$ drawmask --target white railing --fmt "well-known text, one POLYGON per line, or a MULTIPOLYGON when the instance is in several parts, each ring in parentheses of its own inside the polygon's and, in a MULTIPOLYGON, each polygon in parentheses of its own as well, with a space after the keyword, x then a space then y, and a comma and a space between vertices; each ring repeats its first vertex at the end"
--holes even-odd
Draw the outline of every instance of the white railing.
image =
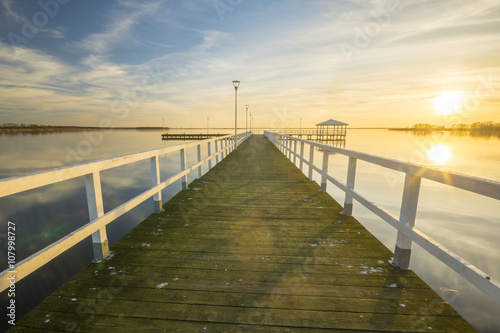
POLYGON ((426 179, 469 191, 488 197, 500 200, 500 183, 483 179, 435 169, 335 147, 282 134, 265 131, 265 135, 272 142, 294 163, 299 159, 299 169, 304 172, 304 163, 309 166, 308 177, 313 180, 313 170, 321 174, 321 191, 326 191, 328 181, 332 183, 345 192, 344 210, 343 215, 352 216, 353 199, 361 204, 382 219, 398 230, 392 265, 408 270, 410 258, 412 241, 416 243, 436 258, 444 263, 500 304, 500 283, 456 254, 449 250, 414 227, 421 180, 426 179), (357 160, 361 160, 369 163, 405 173, 406 177, 404 184, 403 195, 399 218, 375 204, 354 190, 357 160), (328 158, 330 153, 340 154, 349 157, 347 177, 345 184, 339 181, 328 174, 328 158), (315 147, 323 151, 322 169, 314 165, 314 153, 315 147), (304 148, 305 144, 309 145, 309 159, 304 158, 304 148))
MULTIPOLYGON (((187 189, 187 175, 193 171, 198 170, 198 178, 202 176, 202 165, 208 164, 208 170, 235 149, 235 139, 234 134, 222 137, 182 144, 135 154, 59 168, 47 171, 30 174, 25 176, 8 178, 0 180, 0 198, 55 183, 83 176, 85 181, 90 222, 57 241, 16 264, 15 267, 10 267, 0 274, 0 292, 8 288, 10 284, 8 277, 15 275, 15 282, 19 281, 92 234, 92 239, 95 259, 100 260, 107 257, 109 253, 106 226, 110 223, 153 196, 154 211, 159 213, 162 209, 161 191, 176 181, 181 180, 183 190, 187 189), (101 171, 145 160, 151 161, 151 171, 152 187, 139 195, 108 212, 104 214, 100 175, 101 171), (180 168, 181 172, 162 182, 160 177, 159 156, 175 152, 180 152, 180 168), (186 149, 197 146, 197 163, 191 166, 186 166, 186 149), (206 145, 208 157, 201 159, 201 145, 206 145)), ((238 135, 238 145, 245 140, 252 134, 249 132, 238 135)))

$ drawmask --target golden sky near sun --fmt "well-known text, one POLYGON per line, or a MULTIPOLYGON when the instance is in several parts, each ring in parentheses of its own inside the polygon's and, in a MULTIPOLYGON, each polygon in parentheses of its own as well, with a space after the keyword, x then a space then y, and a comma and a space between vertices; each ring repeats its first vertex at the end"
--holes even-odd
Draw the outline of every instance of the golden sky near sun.
POLYGON ((58 6, 57 13, 40 22, 44 9, 35 3, 22 6, 17 2, 2 0, 0 4, 2 20, 0 39, 0 122, 98 126, 104 121, 116 126, 161 126, 163 118, 169 127, 205 127, 208 116, 213 127, 230 127, 234 125, 234 96, 233 79, 242 81, 238 93, 240 126, 245 126, 245 105, 249 105, 256 127, 299 127, 300 117, 304 128, 331 118, 348 123, 353 127, 404 127, 419 123, 446 125, 484 121, 500 122, 500 3, 495 0, 459 1, 445 0, 399 1, 395 0, 373 1, 346 0, 342 1, 242 1, 217 7, 210 1, 176 2, 159 1, 143 3, 117 1, 84 3, 74 2, 58 6))

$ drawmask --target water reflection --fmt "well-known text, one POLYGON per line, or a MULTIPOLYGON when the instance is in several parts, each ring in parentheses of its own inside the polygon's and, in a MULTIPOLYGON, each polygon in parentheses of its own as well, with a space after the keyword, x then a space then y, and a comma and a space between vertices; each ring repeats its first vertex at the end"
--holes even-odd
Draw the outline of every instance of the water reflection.
POLYGON ((448 161, 451 157, 451 151, 448 145, 440 143, 436 144, 429 150, 428 155, 429 159, 436 163, 441 164, 442 164, 448 161))
MULTIPOLYGON (((8 220, 16 223, 16 256, 17 262, 33 254, 89 222, 84 181, 83 176, 6 197, 0 199, 0 260, 0 270, 7 269, 7 259, 5 243, 8 220)), ((66 156, 69 149, 75 149, 81 141, 86 139, 85 133, 60 133, 38 137, 32 135, 0 136, 0 177, 4 178, 49 169, 55 164, 62 166, 67 164, 66 156)), ((92 258, 91 239, 87 239, 16 284, 16 314, 19 319, 63 283, 89 263, 92 258)), ((112 209, 151 187, 151 174, 149 160, 101 172, 103 198, 105 211, 112 209)), ((168 144, 161 141, 159 132, 119 131, 102 132, 103 141, 93 146, 91 152, 81 161, 88 161, 129 154, 150 149, 159 148, 168 144)), ((153 210, 152 202, 146 201, 108 226, 108 238, 110 246, 148 216, 153 210)), ((169 154, 160 157, 161 177, 165 180, 180 170, 180 161, 179 154, 169 154)), ((164 203, 182 188, 179 184, 173 184, 161 192, 164 203)), ((7 304, 8 300, 5 290, 0 296, 0 304, 7 304)), ((0 332, 6 329, 6 320, 0 323, 0 332)), ((196 156, 188 156, 188 163, 194 163, 196 156)), ((192 181, 194 176, 190 175, 187 180, 192 181)))
POLYGON ((403 129, 389 129, 392 131, 400 131, 409 132, 416 136, 427 136, 434 135, 437 133, 441 134, 448 133, 453 136, 460 137, 469 137, 473 138, 486 139, 493 138, 500 139, 500 129, 488 129, 466 130, 425 130, 403 129))

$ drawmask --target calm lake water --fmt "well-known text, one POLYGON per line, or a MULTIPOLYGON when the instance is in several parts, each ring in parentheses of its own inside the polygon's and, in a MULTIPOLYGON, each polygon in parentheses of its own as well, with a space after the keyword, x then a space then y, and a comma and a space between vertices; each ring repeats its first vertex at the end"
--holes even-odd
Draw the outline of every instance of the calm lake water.
MULTIPOLYGON (((447 186, 424 180, 421 189, 416 224, 417 228, 498 280, 500 276, 500 245, 498 241, 500 233, 500 202, 447 186)), ((112 131, 76 132, 41 135, 0 136, 0 178, 10 177, 61 166, 119 156, 181 143, 177 141, 160 141, 161 131, 116 130, 112 131)), ((500 138, 474 138, 467 135, 455 136, 447 132, 418 137, 410 132, 349 129, 345 148, 493 180, 500 181, 500 138)), ((16 253, 18 261, 32 254, 88 222, 88 216, 83 179, 76 179, 0 199, 0 267, 3 271, 7 266, 5 239, 8 221, 16 222, 16 253)), ((500 332, 500 307, 452 271, 414 244, 411 262, 412 269, 481 332, 500 332)), ((92 258, 91 240, 86 240, 16 285, 17 314, 19 318, 89 262, 92 258)), ((355 188, 367 198, 398 216, 401 202, 404 175, 362 162, 358 162, 355 188)), ((150 161, 145 161, 101 173, 105 212, 110 210, 150 187, 150 161)), ((355 202, 353 215, 393 252, 397 233, 394 229, 355 202)), ((152 204, 148 201, 109 225, 108 236, 111 245, 152 212, 152 204)), ((160 158, 162 181, 181 170, 178 153, 160 158)), ((329 168, 330 174, 344 183, 347 173, 347 157, 332 154, 329 168)), ((168 201, 180 188, 180 184, 174 184, 163 191, 163 202, 168 201)), ((342 192, 329 183, 328 192, 342 204, 344 199, 342 192)), ((188 165, 194 163, 196 156, 194 149, 188 152, 188 165)), ((1 294, 1 303, 4 312, 8 299, 5 292, 1 294)), ((315 164, 321 164, 321 151, 315 151, 315 164)), ((192 173, 188 181, 195 179, 192 173)))

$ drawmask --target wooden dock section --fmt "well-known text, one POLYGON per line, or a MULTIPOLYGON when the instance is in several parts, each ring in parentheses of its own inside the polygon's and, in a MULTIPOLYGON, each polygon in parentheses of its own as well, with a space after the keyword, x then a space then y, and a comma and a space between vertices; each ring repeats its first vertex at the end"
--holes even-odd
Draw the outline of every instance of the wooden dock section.
POLYGON ((165 133, 167 134, 162 134, 162 140, 200 140, 218 137, 226 136, 228 134, 201 134, 203 133, 195 134, 187 134, 185 133, 181 134, 177 134, 165 133))
POLYGON ((316 332, 346 331, 409 332, 464 332, 476 331, 413 272, 392 267, 388 261, 393 254, 353 218, 341 215, 342 207, 326 193, 318 191, 319 186, 307 178, 263 136, 254 135, 204 176, 189 184, 189 189, 181 192, 164 205, 165 212, 152 215, 111 247, 111 258, 89 265, 16 324, 10 331, 153 332, 316 332))

